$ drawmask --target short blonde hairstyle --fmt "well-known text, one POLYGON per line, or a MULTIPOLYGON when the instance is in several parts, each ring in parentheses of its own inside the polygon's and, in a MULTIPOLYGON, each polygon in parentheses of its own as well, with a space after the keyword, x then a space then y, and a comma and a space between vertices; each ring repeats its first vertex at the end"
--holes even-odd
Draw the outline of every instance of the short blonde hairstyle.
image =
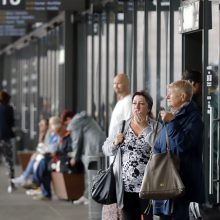
POLYGON ((186 100, 184 101, 191 101, 192 95, 193 95, 193 91, 192 84, 189 82, 185 80, 180 80, 176 81, 172 83, 167 86, 169 90, 169 88, 174 88, 178 90, 178 91, 186 94, 186 100))
POLYGON ((52 130, 59 129, 62 127, 62 123, 60 117, 56 116, 52 116, 49 120, 49 125, 52 130))

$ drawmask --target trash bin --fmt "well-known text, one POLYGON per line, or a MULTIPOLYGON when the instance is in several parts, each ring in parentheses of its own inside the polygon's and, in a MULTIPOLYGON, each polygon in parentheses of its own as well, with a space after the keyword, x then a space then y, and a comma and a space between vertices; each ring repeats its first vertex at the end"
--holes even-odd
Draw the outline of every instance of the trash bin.
POLYGON ((89 212, 88 214, 89 220, 101 220, 102 210, 102 205, 96 202, 91 198, 91 194, 92 182, 94 175, 96 175, 97 171, 104 168, 105 166, 105 156, 102 154, 98 154, 100 155, 92 156, 88 156, 88 177, 89 201, 89 212))

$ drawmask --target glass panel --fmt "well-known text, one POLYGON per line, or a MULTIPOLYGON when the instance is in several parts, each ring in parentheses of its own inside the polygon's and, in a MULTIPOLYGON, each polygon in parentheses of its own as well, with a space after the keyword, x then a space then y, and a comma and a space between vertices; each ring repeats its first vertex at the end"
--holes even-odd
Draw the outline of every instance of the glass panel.
MULTIPOLYGON (((207 94, 208 113, 210 117, 209 118, 206 124, 207 126, 209 125, 210 132, 209 139, 209 146, 213 151, 209 156, 209 160, 211 160, 213 168, 213 180, 219 180, 219 130, 220 132, 219 125, 219 121, 214 119, 219 119, 219 60, 220 57, 219 52, 219 20, 220 22, 219 13, 219 4, 215 3, 212 3, 212 29, 209 30, 209 49, 208 47, 209 59, 208 64, 209 64, 206 78, 207 94)), ((213 181, 213 194, 210 194, 209 197, 210 201, 215 203, 219 203, 219 181, 213 181)))
POLYGON ((169 70, 169 60, 170 56, 169 51, 169 33, 170 27, 169 16, 169 12, 167 11, 162 11, 161 14, 161 49, 160 47, 161 58, 160 81, 160 93, 161 91, 160 97, 161 101, 160 106, 166 107, 166 101, 165 97, 166 93, 166 86, 168 83, 168 78, 170 73, 169 70))
POLYGON ((131 92, 133 93, 132 89, 133 81, 133 69, 134 59, 133 55, 134 51, 134 38, 133 21, 134 9, 134 5, 133 1, 129 0, 127 4, 127 9, 125 17, 126 17, 126 33, 125 33, 127 38, 127 42, 126 49, 127 53, 126 54, 126 63, 127 75, 129 76, 131 83, 131 92))
POLYGON ((178 33, 178 23, 179 13, 180 12, 176 11, 174 13, 174 81, 181 79, 182 65, 182 35, 178 33))
POLYGON ((92 26, 92 16, 90 16, 88 17, 87 30, 87 98, 87 111, 89 115, 92 115, 92 81, 92 32, 91 34, 92 26))
POLYGON ((100 114, 101 117, 99 118, 101 119, 100 124, 101 125, 103 129, 108 129, 104 126, 106 125, 106 120, 109 120, 107 119, 106 118, 106 110, 107 106, 106 99, 106 92, 108 88, 105 87, 108 87, 107 82, 107 75, 106 70, 107 62, 106 58, 107 54, 107 44, 106 40, 107 34, 106 15, 105 13, 102 14, 101 27, 102 25, 101 31, 102 35, 101 36, 101 46, 102 44, 101 59, 102 63, 101 64, 101 93, 100 114))
POLYGON ((145 60, 144 53, 144 44, 145 39, 144 36, 144 24, 145 14, 143 10, 137 12, 137 90, 142 90, 144 87, 144 58, 145 60))
POLYGON ((115 14, 114 12, 110 12, 109 15, 109 105, 110 103, 109 110, 109 117, 111 117, 112 110, 114 106, 114 98, 113 83, 113 79, 116 73, 115 72, 115 14))
POLYGON ((99 116, 99 61, 100 63, 99 58, 99 33, 100 29, 99 24, 99 19, 98 15, 94 15, 95 17, 93 28, 94 46, 94 81, 94 111, 95 115, 94 115, 97 120, 99 116))
POLYGON ((118 18, 118 30, 117 28, 118 32, 117 37, 118 37, 117 42, 118 40, 118 54, 117 59, 118 57, 117 65, 118 63, 118 73, 123 73, 124 71, 124 22, 123 24, 124 17, 124 13, 119 13, 117 14, 118 18))
MULTIPOLYGON (((58 31, 59 32, 58 34, 59 38, 57 39, 58 43, 57 48, 58 46, 57 54, 58 52, 58 58, 57 65, 59 77, 58 75, 58 81, 60 85, 60 88, 62 88, 65 84, 65 80, 63 76, 64 76, 65 70, 65 55, 64 38, 64 30, 63 23, 62 25, 57 28, 59 28, 58 31)), ((59 89, 57 92, 57 97, 59 97, 57 101, 58 101, 58 105, 60 109, 59 108, 59 112, 62 112, 65 107, 65 98, 64 100, 65 95, 65 91, 64 89, 59 89)))
MULTIPOLYGON (((157 31, 156 18, 156 12, 154 11, 149 11, 148 14, 148 31, 147 29, 148 35, 148 45, 149 51, 146 52, 147 55, 148 53, 148 72, 145 74, 148 74, 149 81, 149 85, 146 85, 154 101, 154 103, 157 97, 157 90, 155 89, 157 84, 157 80, 159 80, 156 76, 156 39, 157 39, 156 35, 157 31)), ((153 111, 155 111, 155 109, 156 105, 153 105, 153 111)))

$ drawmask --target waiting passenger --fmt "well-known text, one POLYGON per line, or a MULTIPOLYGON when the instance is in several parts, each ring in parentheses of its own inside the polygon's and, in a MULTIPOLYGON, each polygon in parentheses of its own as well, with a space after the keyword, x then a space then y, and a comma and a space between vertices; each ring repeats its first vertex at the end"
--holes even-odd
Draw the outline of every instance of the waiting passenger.
POLYGON ((41 160, 36 172, 33 177, 33 182, 36 184, 41 186, 42 195, 38 195, 33 197, 33 199, 42 200, 46 200, 51 199, 52 194, 51 193, 51 186, 50 188, 51 180, 51 172, 54 168, 57 171, 61 172, 76 173, 82 173, 84 172, 84 168, 83 164, 79 159, 73 166, 70 162, 71 158, 69 157, 69 153, 72 152, 72 141, 70 135, 70 134, 65 128, 62 123, 60 118, 59 117, 55 117, 54 123, 52 126, 53 131, 59 136, 59 144, 58 148, 54 154, 48 155, 43 159, 41 160), (49 167, 49 165, 52 165, 55 164, 57 165, 54 167, 49 167), (56 166, 59 165, 59 167, 56 166))
POLYGON ((200 71, 190 70, 186 70, 182 75, 182 79, 185 80, 189 81, 192 85, 193 91, 192 101, 194 101, 197 105, 201 112, 202 110, 202 73, 200 71))
POLYGON ((61 121, 62 123, 65 128, 67 128, 67 127, 71 121, 74 115, 73 111, 66 109, 61 113, 61 116, 60 114, 61 121))
MULTIPOLYGON (((17 186, 23 186, 27 188, 31 187, 32 183, 29 187, 28 181, 28 178, 34 173, 37 168, 39 164, 40 160, 44 158, 45 154, 51 153, 55 151, 57 151, 56 150, 58 146, 58 136, 49 128, 48 127, 48 120, 44 119, 42 119, 39 123, 39 132, 38 145, 36 149, 36 151, 31 157, 26 168, 22 174, 18 177, 11 180, 17 186)), ((49 127, 53 124, 53 117, 51 117, 49 121, 49 127)))
POLYGON ((171 151, 180 157, 180 175, 185 186, 186 191, 183 196, 174 200, 160 201, 154 201, 154 215, 162 215, 160 219, 189 220, 189 206, 190 202, 196 202, 201 203, 205 201, 205 197, 202 156, 202 152, 203 146, 202 142, 203 138, 203 125, 201 113, 194 103, 191 100, 193 92, 191 84, 184 80, 179 80, 168 85, 168 92, 166 97, 168 105, 171 109, 171 111, 161 111, 160 115, 165 125, 156 141, 154 148, 154 153, 162 153, 166 152, 166 129, 168 134, 171 151))
POLYGON ((94 156, 98 155, 102 152, 101 147, 102 146, 106 136, 105 135, 101 128, 95 120, 84 111, 82 111, 74 116, 67 128, 71 133, 72 143, 72 148, 74 153, 70 162, 72 166, 78 161, 81 160, 83 161, 85 169, 85 188, 84 195, 74 202, 74 204, 88 204, 88 181, 87 172, 89 163, 88 158, 90 156, 94 156))
POLYGON ((2 90, 1 92, 0 90, 0 152, 5 158, 9 168, 9 174, 10 184, 8 188, 8 192, 11 193, 14 188, 15 188, 13 183, 11 181, 12 178, 14 178, 14 169, 13 154, 11 140, 14 136, 14 133, 12 129, 14 125, 14 111, 11 105, 9 105, 10 99, 10 95, 6 92, 2 90))
MULTIPOLYGON (((30 175, 33 174, 33 169, 35 161, 36 163, 36 158, 39 153, 37 151, 34 153, 33 153, 30 159, 26 168, 20 176, 16 178, 12 179, 12 183, 13 183, 17 186, 21 186, 27 183, 27 181, 30 175)), ((38 145, 36 151, 38 148, 41 149, 43 145, 44 142, 46 144, 49 138, 48 125, 49 124, 47 119, 42 119, 39 123, 39 132, 38 145)))
MULTIPOLYGON (((152 111, 153 101, 150 95, 143 91, 134 93, 132 100, 132 118, 126 121, 124 133, 120 133, 122 125, 122 121, 120 122, 114 127, 112 132, 103 145, 103 150, 106 156, 116 155, 114 167, 114 173, 122 175, 122 182, 117 182, 116 186, 118 208, 122 209, 122 220, 136 220, 141 219, 141 214, 143 214, 145 219, 153 219, 152 212, 147 216, 144 212, 150 201, 139 198, 139 193, 146 165, 149 159, 152 147, 154 143, 154 138, 156 127, 156 122, 152 116, 152 111)), ((158 132, 161 130, 161 126, 159 123, 158 132)))
MULTIPOLYGON (((131 116, 131 109, 132 97, 130 93, 128 75, 127 75, 123 73, 119 73, 114 77, 113 84, 113 88, 115 93, 117 97, 117 102, 112 112, 109 126, 108 135, 110 136, 113 131, 113 128, 122 120, 128 120, 131 116)), ((111 219, 112 220, 116 220, 121 219, 121 215, 120 211, 117 207, 115 203, 110 205, 103 205, 102 214, 102 220, 107 220, 111 219)), ((109 157, 109 160, 110 164, 113 160, 113 157, 109 157)))

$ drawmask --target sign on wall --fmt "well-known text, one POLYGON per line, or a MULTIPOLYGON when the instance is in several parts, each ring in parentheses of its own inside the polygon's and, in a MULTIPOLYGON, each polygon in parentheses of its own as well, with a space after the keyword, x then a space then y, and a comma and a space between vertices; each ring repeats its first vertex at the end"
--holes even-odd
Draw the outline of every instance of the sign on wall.
POLYGON ((85 10, 85 0, 0 0, 0 10, 18 10, 37 11, 52 11, 67 10, 80 11, 85 10))

